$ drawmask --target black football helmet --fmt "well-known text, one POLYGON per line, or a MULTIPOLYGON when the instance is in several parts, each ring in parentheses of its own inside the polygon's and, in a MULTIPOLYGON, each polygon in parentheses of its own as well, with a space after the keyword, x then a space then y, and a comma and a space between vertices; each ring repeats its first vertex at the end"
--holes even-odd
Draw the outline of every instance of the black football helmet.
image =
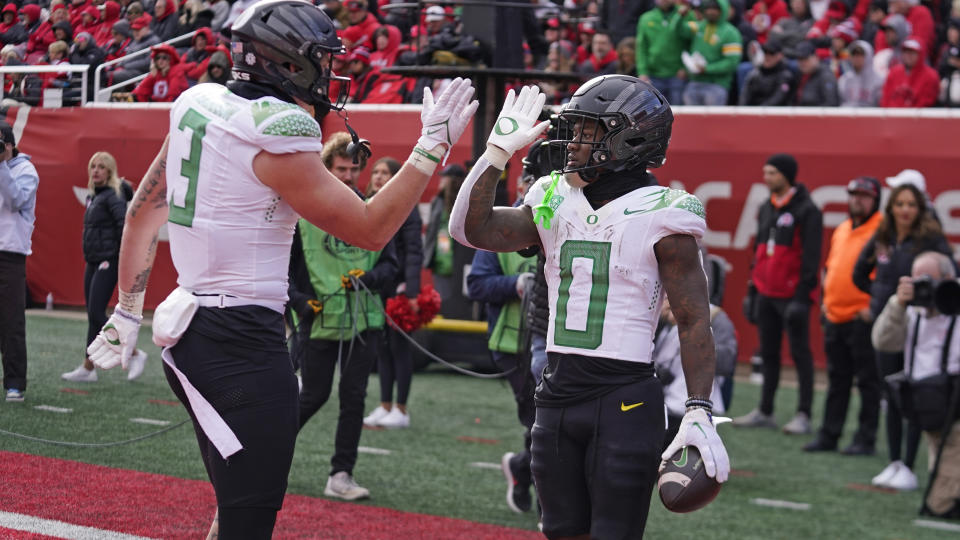
POLYGON ((669 103, 655 87, 635 77, 624 75, 606 75, 592 79, 579 88, 560 113, 561 129, 558 138, 550 141, 551 150, 568 154, 567 145, 573 143, 592 146, 588 162, 575 167, 569 166, 565 158, 562 173, 578 172, 587 181, 595 180, 602 171, 612 172, 637 169, 642 171, 663 166, 672 130, 673 114, 669 103), (573 128, 591 120, 597 122, 599 126, 591 140, 586 140, 573 128))
POLYGON ((349 93, 350 78, 337 76, 331 70, 331 57, 346 52, 332 22, 321 9, 304 0, 263 0, 244 10, 232 27, 232 40, 231 49, 235 79, 266 85, 283 97, 297 98, 320 109, 342 110, 349 93), (340 83, 336 104, 330 101, 330 82, 335 80, 340 83))

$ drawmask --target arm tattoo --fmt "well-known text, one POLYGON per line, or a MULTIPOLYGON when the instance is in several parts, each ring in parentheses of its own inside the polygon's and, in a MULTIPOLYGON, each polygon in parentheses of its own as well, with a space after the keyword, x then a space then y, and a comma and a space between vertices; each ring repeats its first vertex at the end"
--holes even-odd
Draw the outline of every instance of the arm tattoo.
POLYGON ((710 313, 706 277, 702 269, 697 243, 692 236, 679 234, 665 237, 654 246, 659 265, 659 272, 672 311, 677 323, 681 345, 681 357, 688 393, 692 395, 709 396, 712 390, 715 373, 715 348, 710 322, 710 313))
POLYGON ((465 233, 469 242, 475 246, 493 251, 516 251, 539 243, 539 235, 528 208, 519 208, 493 207, 497 183, 501 172, 494 167, 490 167, 480 175, 469 196, 469 204, 465 219, 465 233))
POLYGON ((148 171, 144 179, 141 183, 133 200, 128 210, 128 215, 132 217, 136 217, 138 211, 145 205, 149 204, 155 208, 159 209, 167 206, 166 199, 166 188, 165 184, 166 164, 166 159, 159 159, 148 171))
POLYGON ((142 271, 136 274, 133 284, 131 287, 130 293, 136 293, 145 291, 150 272, 151 272, 153 262, 158 242, 158 236, 154 235, 143 263, 147 266, 142 271))

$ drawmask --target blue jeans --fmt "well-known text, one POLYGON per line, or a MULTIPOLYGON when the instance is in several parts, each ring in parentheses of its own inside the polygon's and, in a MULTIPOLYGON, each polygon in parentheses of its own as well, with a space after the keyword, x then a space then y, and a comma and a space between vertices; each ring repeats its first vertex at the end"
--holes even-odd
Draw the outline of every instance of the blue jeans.
POLYGON ((531 371, 535 379, 537 385, 539 385, 542 377, 542 373, 547 361, 547 354, 545 349, 546 345, 546 336, 535 333, 531 333, 531 371))
POLYGON ((728 89, 722 86, 715 84, 692 81, 687 84, 683 94, 683 105, 690 105, 721 106, 727 105, 728 95, 728 89))
POLYGON ((676 77, 664 78, 650 77, 651 84, 659 91, 660 91, 671 105, 679 105, 683 103, 683 93, 686 82, 676 77))

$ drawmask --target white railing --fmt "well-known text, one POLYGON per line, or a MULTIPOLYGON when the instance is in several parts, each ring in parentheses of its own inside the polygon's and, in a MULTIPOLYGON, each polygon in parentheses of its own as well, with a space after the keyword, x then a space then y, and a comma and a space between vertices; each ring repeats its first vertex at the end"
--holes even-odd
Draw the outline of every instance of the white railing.
MULTIPOLYGON (((131 53, 127 54, 122 57, 106 62, 98 66, 94 74, 94 93, 93 102, 108 102, 113 91, 139 82, 147 76, 147 73, 140 75, 119 83, 100 89, 103 71, 105 68, 119 64, 123 62, 150 54, 151 50, 154 46, 131 53)), ((187 39, 191 39, 196 34, 197 30, 192 31, 192 32, 178 36, 161 43, 162 44, 173 44, 187 39)))
MULTIPOLYGON (((72 79, 72 74, 81 73, 79 95, 76 99, 80 105, 87 103, 87 90, 89 65, 61 64, 57 65, 15 66, 0 66, 0 97, 10 97, 3 94, 6 87, 6 78, 11 74, 20 74, 24 75, 52 73, 58 74, 63 73, 70 73, 72 79)), ((37 103, 42 103, 46 106, 60 106, 68 96, 64 96, 63 88, 46 88, 38 87, 39 93, 35 96, 12 96, 20 102, 25 98, 37 98, 37 103)), ((69 90, 75 90, 71 83, 69 90)), ((26 77, 21 81, 21 85, 25 81, 26 77)))

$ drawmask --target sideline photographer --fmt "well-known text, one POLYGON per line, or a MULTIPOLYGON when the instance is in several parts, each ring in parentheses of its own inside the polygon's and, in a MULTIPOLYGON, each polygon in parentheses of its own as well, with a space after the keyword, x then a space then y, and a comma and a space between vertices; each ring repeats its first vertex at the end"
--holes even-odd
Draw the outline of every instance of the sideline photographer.
POLYGON ((891 297, 875 322, 872 333, 872 343, 877 350, 888 352, 904 351, 905 365, 900 392, 895 393, 903 402, 905 413, 918 423, 927 435, 931 473, 921 513, 939 517, 960 518, 960 424, 957 413, 960 396, 957 383, 960 372, 960 328, 956 323, 960 309, 960 285, 956 280, 955 264, 946 255, 936 252, 925 252, 915 257, 911 277, 901 277, 895 294, 891 297))

